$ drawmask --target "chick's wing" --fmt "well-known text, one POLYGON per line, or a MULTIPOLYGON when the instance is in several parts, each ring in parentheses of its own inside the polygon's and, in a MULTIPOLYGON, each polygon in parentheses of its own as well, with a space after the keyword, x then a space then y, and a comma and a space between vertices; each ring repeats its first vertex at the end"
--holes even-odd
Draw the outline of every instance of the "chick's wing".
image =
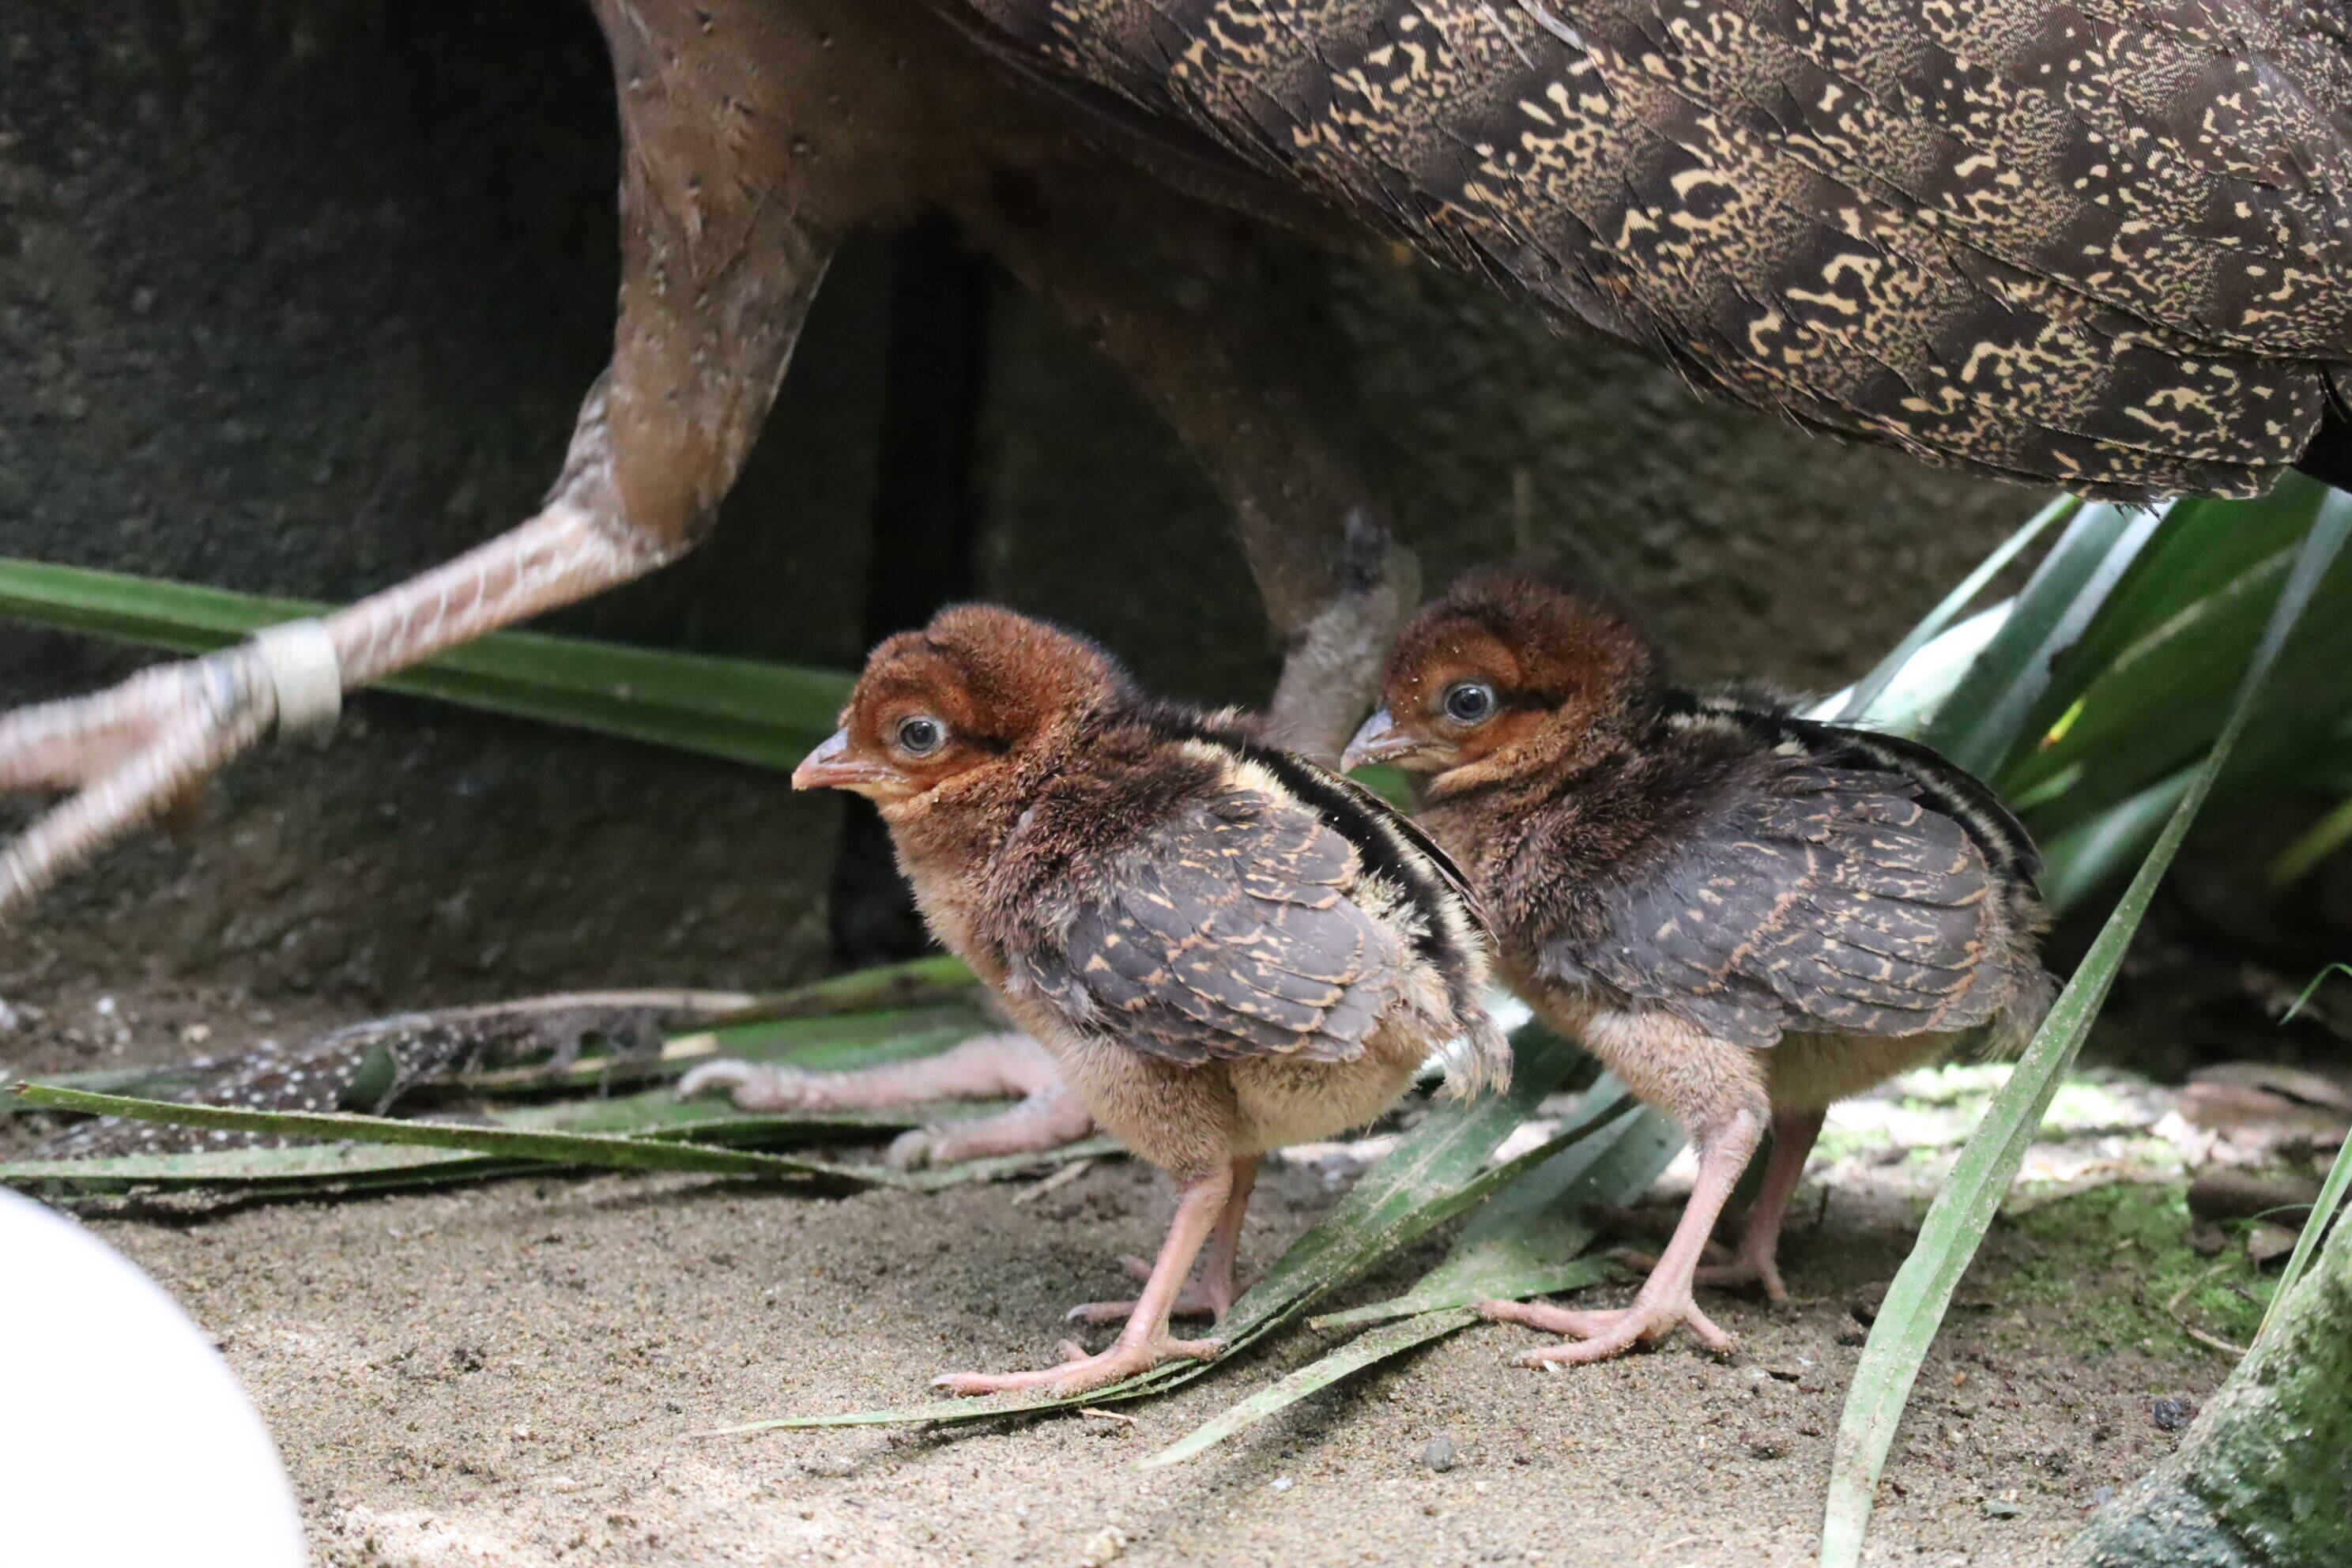
POLYGON ((1990 983, 2004 959, 1995 949, 1994 880, 1982 854, 1958 822, 1922 805, 1901 776, 1795 763, 1775 773, 1767 791, 1744 791, 1702 821, 1673 855, 1604 894, 1605 931, 1598 941, 1557 942, 1544 952, 1547 966, 1564 977, 1597 979, 1638 1003, 1650 1003, 1722 1038, 1754 1047, 1771 1046, 1785 1029, 1898 1036, 1974 1027, 1997 1011, 2004 988, 1990 983))
POLYGON ((1013 980, 1053 1002, 1076 1026, 1145 1054, 1184 1064, 1255 1055, 1344 1061, 1358 1058, 1402 982, 1410 956, 1406 938, 1350 894, 1360 877, 1355 849, 1310 809, 1256 790, 1237 787, 1181 806, 1141 843, 1074 871, 1074 906, 1039 916, 1010 953, 1013 980))

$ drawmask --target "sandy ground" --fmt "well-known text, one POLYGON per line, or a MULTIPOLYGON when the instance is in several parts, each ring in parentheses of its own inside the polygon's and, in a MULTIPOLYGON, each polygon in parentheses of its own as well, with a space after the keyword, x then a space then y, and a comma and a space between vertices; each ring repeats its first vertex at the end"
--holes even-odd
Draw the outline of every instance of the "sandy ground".
MULTIPOLYGON (((1067 1303, 1119 1291, 1112 1256, 1152 1244, 1169 1203, 1149 1170, 1110 1161, 1024 1205, 1022 1184, 810 1201, 755 1184, 678 1178, 527 1179, 437 1194, 231 1209, 195 1220, 93 1217, 96 1230, 153 1273, 217 1339, 281 1443, 322 1565, 763 1563, 1555 1563, 1633 1568, 1754 1568, 1811 1563, 1831 1441, 1859 1335, 1849 1316, 1891 1277, 1908 1230, 1905 1206, 1810 1191, 1786 1257, 1801 1304, 1783 1313, 1727 1298, 1712 1303, 1743 1351, 1723 1363, 1682 1342, 1611 1364, 1547 1375, 1511 1365, 1525 1332, 1484 1325, 1316 1397, 1185 1467, 1138 1475, 1129 1465, 1333 1342, 1302 1328, 1163 1401, 1123 1406, 1132 1423, 1068 1415, 940 1432, 876 1428, 708 1437, 710 1427, 790 1412, 835 1412, 909 1402, 937 1371, 1031 1365, 1050 1355, 1067 1303), (1455 1446, 1449 1470, 1423 1462, 1433 1437, 1455 1446)), ((1960 1293, 1960 1309, 1923 1376, 1876 1520, 1874 1563, 2038 1564, 2098 1493, 2145 1470, 2173 1441, 2152 1422, 2154 1395, 2207 1393, 2223 1366, 2175 1334, 2124 1345, 2084 1341, 2079 1302, 2048 1289, 2048 1236, 2004 1223, 1960 1293)), ((1245 1239, 1248 1263, 1260 1269, 1333 1198, 1316 1171, 1286 1165, 1263 1184, 1245 1239)), ((1433 1258, 1435 1243, 1352 1293, 1378 1300, 1433 1258)), ((2122 1253, 2082 1286, 2129 1295, 2136 1277, 2122 1253)))

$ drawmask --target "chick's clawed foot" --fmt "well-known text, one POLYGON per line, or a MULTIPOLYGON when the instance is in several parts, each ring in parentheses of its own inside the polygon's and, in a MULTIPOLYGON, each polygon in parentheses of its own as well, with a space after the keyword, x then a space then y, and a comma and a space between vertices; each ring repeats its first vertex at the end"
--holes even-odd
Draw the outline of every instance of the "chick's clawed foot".
POLYGON ((1545 1303, 1486 1300, 1475 1303, 1475 1310, 1490 1321, 1511 1322, 1570 1338, 1572 1342, 1531 1352, 1518 1358, 1520 1364, 1541 1367, 1585 1363, 1612 1358, 1641 1344, 1654 1343, 1678 1326, 1687 1326, 1713 1353, 1728 1355, 1736 1349, 1737 1341, 1701 1312, 1686 1291, 1640 1296, 1628 1309, 1577 1311, 1545 1303))
POLYGON ((1787 1307, 1791 1300, 1774 1258, 1735 1256, 1728 1263, 1701 1266, 1695 1273, 1696 1285, 1716 1289, 1752 1286, 1760 1287, 1768 1301, 1774 1307, 1787 1307))
POLYGON ((1066 1360, 1058 1367, 1008 1374, 951 1373, 934 1379, 931 1385, 957 1394, 971 1396, 1039 1389, 1059 1397, 1104 1386, 1144 1373, 1168 1360, 1181 1357, 1201 1360, 1214 1359, 1225 1347, 1219 1339, 1179 1340, 1163 1333, 1132 1343, 1118 1342, 1098 1354, 1088 1355, 1075 1341, 1064 1341, 1059 1347, 1066 1360))
POLYGON ((821 1077, 797 1068, 762 1065, 730 1058, 705 1063, 688 1071, 678 1082, 676 1092, 679 1100, 694 1099, 716 1091, 725 1091, 739 1110, 764 1111, 824 1108, 824 1100, 816 1090, 821 1077))
MULTIPOLYGON (((1720 1260, 1701 1265, 1694 1272, 1694 1285, 1703 1288, 1727 1289, 1753 1286, 1760 1287, 1768 1301, 1776 1308, 1789 1305, 1790 1297, 1777 1264, 1777 1258, 1728 1252, 1710 1243, 1709 1250, 1720 1260)), ((1647 1274, 1658 1265, 1659 1254, 1622 1249, 1612 1255, 1631 1268, 1647 1274)))
MULTIPOLYGON (((1213 1276, 1190 1282, 1170 1309, 1170 1316, 1177 1318, 1205 1318, 1214 1322, 1223 1321, 1240 1293, 1229 1273, 1222 1278, 1213 1276)), ((1067 1310, 1066 1321, 1094 1324, 1127 1321, 1139 1303, 1135 1300, 1083 1303, 1067 1310)), ((1123 1269, 1138 1280, 1149 1281, 1152 1269, 1152 1262, 1134 1255, 1121 1255, 1118 1260, 1123 1269)))

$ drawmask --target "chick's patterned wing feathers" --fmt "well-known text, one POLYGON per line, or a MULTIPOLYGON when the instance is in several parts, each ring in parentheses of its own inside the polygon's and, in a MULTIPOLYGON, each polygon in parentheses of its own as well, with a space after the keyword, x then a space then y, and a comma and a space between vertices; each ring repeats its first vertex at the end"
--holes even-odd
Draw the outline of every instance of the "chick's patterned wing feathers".
POLYGON ((1186 806, 1139 845, 1077 870, 1075 916, 1032 921, 1011 954, 1013 979, 1048 999, 1078 1027, 1150 1055, 1182 1064, 1255 1055, 1339 1061, 1357 1058, 1402 983, 1410 959, 1406 938, 1350 896, 1360 874, 1355 849, 1308 809, 1253 789, 1234 788, 1186 806))
POLYGON ((1558 940, 1544 952, 1547 966, 1564 978, 1597 980, 1638 1003, 1651 1003, 1727 1040, 1763 1047, 1787 1029, 1897 1036, 1965 1029, 1989 1021, 2005 993, 1994 981, 2005 957, 1993 950, 1995 886, 1983 855, 1960 824, 1912 799, 1913 784, 1896 775, 1791 763, 1776 772, 1768 793, 1743 792, 1693 833, 1664 863, 1603 895, 1605 930, 1596 941, 1558 940))

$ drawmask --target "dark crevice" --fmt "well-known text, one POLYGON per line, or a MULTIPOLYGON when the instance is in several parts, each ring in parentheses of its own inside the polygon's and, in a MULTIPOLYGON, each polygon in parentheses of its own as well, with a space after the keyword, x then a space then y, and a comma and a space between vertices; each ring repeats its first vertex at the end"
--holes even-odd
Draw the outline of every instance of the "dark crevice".
MULTIPOLYGON (((922 626, 940 606, 975 593, 980 500, 976 474, 976 443, 982 407, 991 270, 950 221, 932 216, 910 227, 894 241, 885 391, 879 414, 869 549, 863 584, 862 634, 868 647, 895 632, 922 626)), ((831 885, 830 931, 835 960, 852 967, 915 955, 931 948, 908 888, 897 870, 885 827, 870 802, 849 797, 831 885)))

